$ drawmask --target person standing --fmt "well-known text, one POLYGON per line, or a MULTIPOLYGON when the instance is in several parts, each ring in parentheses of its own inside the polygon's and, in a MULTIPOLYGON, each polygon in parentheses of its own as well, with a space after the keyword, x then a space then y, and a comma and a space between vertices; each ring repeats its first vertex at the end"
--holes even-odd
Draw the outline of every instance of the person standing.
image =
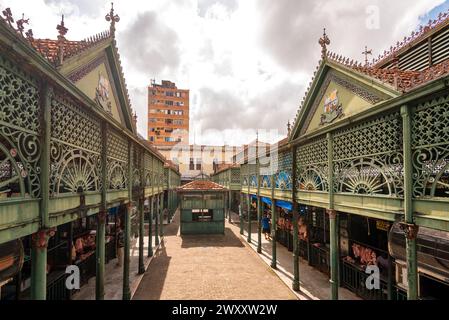
POLYGON ((270 240, 270 222, 268 217, 267 214, 264 214, 264 215, 261 222, 262 226, 262 230, 264 234, 266 240, 270 240))

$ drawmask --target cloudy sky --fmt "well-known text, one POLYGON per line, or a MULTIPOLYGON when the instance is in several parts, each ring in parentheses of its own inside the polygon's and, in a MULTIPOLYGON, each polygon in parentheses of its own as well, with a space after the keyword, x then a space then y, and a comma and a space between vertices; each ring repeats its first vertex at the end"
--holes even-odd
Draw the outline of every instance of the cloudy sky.
MULTIPOLYGON (((257 129, 262 140, 273 142, 287 134, 287 121, 292 121, 319 59, 320 48, 317 42, 325 26, 331 42, 330 50, 363 62, 362 52, 366 44, 376 56, 424 23, 449 8, 449 1, 439 0, 302 0, 187 0, 153 1, 115 0, 114 6, 121 19, 117 26, 117 40, 132 104, 138 115, 138 130, 145 137, 147 126, 147 87, 153 77, 158 83, 163 79, 174 81, 179 88, 190 89, 190 142, 205 144, 227 144, 240 145, 254 139, 257 129)), ((0 10, 10 6, 16 18, 25 12, 36 38, 56 38, 56 27, 63 12, 68 29, 68 40, 78 40, 109 28, 104 16, 110 10, 110 1, 96 0, 0 0, 0 10)))

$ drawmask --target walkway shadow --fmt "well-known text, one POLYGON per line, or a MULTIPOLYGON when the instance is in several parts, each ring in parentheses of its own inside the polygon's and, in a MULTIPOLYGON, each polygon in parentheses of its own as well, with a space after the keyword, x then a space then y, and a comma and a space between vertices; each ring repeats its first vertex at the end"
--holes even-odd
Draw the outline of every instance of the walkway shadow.
POLYGON ((181 248, 208 247, 244 247, 244 245, 238 237, 231 230, 231 229, 226 227, 224 235, 217 234, 213 234, 207 235, 208 234, 200 235, 181 235, 182 243, 181 248))
POLYGON ((160 300, 164 286, 167 275, 168 269, 172 258, 168 255, 163 241, 160 248, 156 253, 149 268, 145 274, 140 284, 133 297, 133 300, 160 300))

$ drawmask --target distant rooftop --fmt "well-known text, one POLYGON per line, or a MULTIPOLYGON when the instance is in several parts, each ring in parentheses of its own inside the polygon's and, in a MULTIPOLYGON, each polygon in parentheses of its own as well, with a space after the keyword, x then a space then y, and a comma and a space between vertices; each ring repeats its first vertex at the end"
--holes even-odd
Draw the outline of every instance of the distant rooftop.
POLYGON ((211 181, 205 180, 196 180, 191 182, 190 182, 177 188, 177 191, 183 192, 184 191, 227 191, 228 189, 223 186, 211 181))

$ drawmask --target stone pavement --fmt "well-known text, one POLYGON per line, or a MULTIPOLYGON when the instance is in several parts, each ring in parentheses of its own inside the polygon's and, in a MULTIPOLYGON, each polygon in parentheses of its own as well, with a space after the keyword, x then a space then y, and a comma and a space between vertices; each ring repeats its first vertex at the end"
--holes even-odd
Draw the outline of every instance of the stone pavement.
MULTIPOLYGON (((123 267, 116 267, 117 259, 110 259, 109 263, 105 265, 105 300, 122 300, 123 276, 123 267)), ((130 286, 131 296, 133 296, 143 276, 138 274, 139 238, 132 238, 131 242, 130 259, 130 286)), ((95 300, 95 277, 91 277, 86 285, 82 286, 80 290, 72 296, 72 300, 95 300)), ((145 268, 146 270, 155 256, 156 251, 159 247, 154 246, 154 230, 153 233, 153 257, 147 258, 148 250, 148 236, 144 236, 144 260, 145 268)), ((146 234, 148 234, 148 226, 146 223, 146 234)), ((164 221, 164 232, 167 225, 164 221)), ((154 222, 153 224, 153 230, 154 228, 154 222)))
POLYGON ((265 299, 298 299, 292 292, 258 256, 243 243, 238 234, 238 228, 227 223, 225 227, 225 235, 198 235, 180 236, 179 231, 179 214, 176 214, 174 221, 165 228, 165 235, 163 244, 145 274, 133 298, 137 300, 179 299, 184 300, 196 299, 200 300, 265 299))
MULTIPOLYGON (((330 285, 328 276, 309 265, 307 261, 300 257, 299 273, 300 283, 300 292, 291 291, 301 300, 325 300, 330 299, 330 285)), ((276 243, 276 254, 277 270, 273 270, 290 289, 293 281, 293 258, 292 253, 286 247, 279 243, 276 243)), ((243 241, 257 253, 257 222, 253 222, 251 226, 251 244, 247 243, 248 232, 247 231, 247 223, 244 224, 244 236, 240 235, 243 241)), ((258 255, 269 267, 271 263, 272 242, 265 239, 262 233, 262 254, 258 255)), ((339 288, 339 300, 361 300, 356 295, 345 288, 339 288)), ((231 220, 235 227, 239 230, 239 218, 237 213, 231 213, 231 220)))

